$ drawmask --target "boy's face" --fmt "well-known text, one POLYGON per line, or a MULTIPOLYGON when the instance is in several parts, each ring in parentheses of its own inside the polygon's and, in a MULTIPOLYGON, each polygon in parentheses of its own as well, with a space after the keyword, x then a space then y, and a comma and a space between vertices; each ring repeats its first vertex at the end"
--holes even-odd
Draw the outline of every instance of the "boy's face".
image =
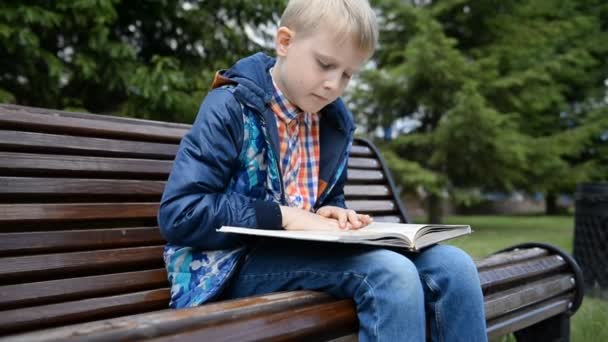
POLYGON ((279 88, 290 102, 306 112, 316 113, 342 95, 353 74, 357 73, 369 56, 361 51, 353 44, 352 39, 337 39, 325 29, 319 28, 314 32, 299 36, 293 31, 285 27, 280 27, 275 40, 277 55, 279 59, 273 70, 273 78, 279 88))

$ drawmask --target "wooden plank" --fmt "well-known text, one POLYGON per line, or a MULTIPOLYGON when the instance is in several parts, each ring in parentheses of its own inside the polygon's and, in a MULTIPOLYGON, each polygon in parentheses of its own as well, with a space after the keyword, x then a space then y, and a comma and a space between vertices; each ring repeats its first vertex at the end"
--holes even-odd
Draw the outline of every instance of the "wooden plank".
POLYGON ((383 172, 379 171, 364 170, 352 169, 348 169, 347 178, 347 182, 381 182, 385 181, 385 178, 383 172))
POLYGON ((353 157, 348 159, 348 167, 351 168, 374 169, 380 169, 380 164, 377 159, 371 158, 363 158, 353 157))
POLYGON ((508 290, 489 295, 484 298, 484 309, 486 320, 494 319, 509 313, 532 305, 555 296, 562 294, 567 291, 574 289, 574 278, 570 275, 561 274, 553 276, 523 285, 507 289, 508 290))
POLYGON ((79 116, 59 111, 38 109, 38 110, 26 107, 13 107, 1 106, 0 111, 0 129, 23 129, 29 131, 108 138, 119 138, 129 140, 137 140, 159 142, 178 143, 189 128, 179 128, 168 125, 164 127, 150 122, 138 122, 130 120, 123 120, 113 117, 94 116, 84 115, 79 116))
POLYGON ((41 305, 59 302, 70 301, 94 297, 106 296, 158 288, 168 287, 167 274, 164 268, 131 272, 108 274, 96 276, 82 277, 12 285, 0 286, 0 306, 3 310, 29 306, 41 305))
POLYGON ((100 195, 135 195, 158 196, 162 195, 166 181, 142 180, 105 179, 79 178, 59 178, 37 177, 0 177, 0 195, 85 195, 89 196, 100 195))
MULTIPOLYGON (((65 194, 80 195, 161 195, 166 183, 165 181, 117 179, 69 178, 27 177, 0 177, 0 195, 38 194, 45 195, 61 195, 65 194)), ((354 196, 385 197, 393 195, 387 185, 378 184, 376 185, 345 185, 344 190, 346 196, 354 196)))
POLYGON ((19 153, 13 152, 0 152, 0 160, 4 161, 0 165, 0 172, 12 171, 16 175, 20 175, 24 172, 50 173, 68 176, 77 173, 86 173, 90 174, 94 173, 94 178, 101 178, 105 176, 110 176, 114 174, 121 175, 131 175, 135 178, 140 179, 144 176, 154 176, 165 179, 171 169, 172 161, 164 160, 94 157, 42 154, 19 153))
POLYGON ((118 219, 141 218, 154 218, 157 214, 159 203, 152 202, 150 203, 55 203, 31 204, 0 204, 0 223, 70 220, 118 219))
POLYGON ((97 120, 125 124, 148 126, 167 128, 189 129, 192 125, 182 123, 152 120, 137 118, 111 115, 107 114, 99 114, 84 112, 73 112, 54 109, 8 104, 0 104, 0 113, 5 113, 14 112, 23 113, 25 112, 37 115, 67 118, 76 118, 90 120, 97 120))
POLYGON ((404 222, 399 216, 395 216, 387 215, 389 216, 381 215, 373 215, 373 220, 376 222, 381 222, 398 223, 402 223, 404 222))
POLYGON ((109 139, 38 133, 14 131, 0 130, 0 148, 6 150, 33 153, 39 152, 48 153, 77 155, 94 156, 115 156, 156 159, 164 159, 173 160, 178 148, 178 144, 168 144, 109 139))
POLYGON ((374 155, 373 151, 368 147, 367 146, 359 145, 354 145, 353 143, 353 145, 350 152, 350 157, 369 157, 374 155))
POLYGON ((166 288, 107 297, 101 297, 55 304, 0 311, 0 334, 12 333, 37 329, 54 326, 59 326, 108 318, 163 309, 168 306, 169 298, 169 289, 166 288))
POLYGON ((240 320, 246 317, 267 315, 273 313, 289 311, 295 308, 328 302, 333 299, 324 293, 308 291, 293 291, 256 296, 240 299, 211 303, 196 307, 177 310, 165 310, 88 323, 62 327, 55 329, 23 334, 4 338, 4 342, 29 342, 33 340, 44 341, 127 341, 140 340, 161 335, 180 332, 229 320, 240 320))
POLYGON ((305 341, 318 340, 324 340, 349 334, 358 329, 355 310, 351 300, 342 300, 289 310, 289 311, 259 316, 255 316, 222 324, 209 326, 202 326, 195 330, 179 332, 149 340, 158 342, 177 341, 215 341, 219 342, 226 341, 264 341, 297 340, 305 341))
POLYGON ((156 267, 162 265, 163 246, 148 246, 146 247, 136 247, 90 251, 86 252, 76 252, 15 257, 6 257, 0 258, 0 281, 4 282, 19 283, 35 280, 44 280, 59 276, 73 276, 78 273, 83 275, 87 274, 119 272, 132 267, 156 267))
POLYGON ((16 233, 0 233, 0 256, 4 256, 17 253, 21 254, 46 253, 97 249, 147 245, 155 244, 158 245, 166 243, 161 235, 158 227, 130 227, 128 228, 94 229, 86 230, 51 231, 16 233))
POLYGON ((354 210, 358 212, 366 212, 370 213, 381 212, 391 212, 397 209, 395 202, 391 200, 347 200, 346 203, 346 207, 354 210))
POLYGON ((487 331, 489 340, 502 336, 511 332, 517 331, 546 319, 567 311, 571 301, 568 296, 564 296, 553 299, 550 301, 540 303, 535 305, 530 308, 526 308, 524 312, 517 311, 498 319, 487 322, 487 331))
POLYGON ((503 267, 484 270, 479 273, 480 280, 482 289, 484 293, 509 283, 521 281, 525 279, 529 279, 542 274, 554 273, 566 267, 566 262, 559 255, 552 255, 511 265, 506 265, 503 267))
MULTIPOLYGON (((392 195, 392 194, 388 186, 384 185, 345 185, 344 190, 345 196, 370 197, 384 197, 392 195)), ((1 185, 1 178, 0 183, 1 185)))
POLYGON ((535 248, 518 249, 513 250, 495 254, 491 255, 487 257, 482 260, 476 262, 476 265, 479 271, 507 264, 512 264, 526 260, 540 257, 548 255, 548 251, 545 249, 537 247, 533 247, 535 248))
POLYGON ((350 334, 349 334, 333 339, 328 340, 327 342, 357 342, 358 340, 358 331, 350 334))

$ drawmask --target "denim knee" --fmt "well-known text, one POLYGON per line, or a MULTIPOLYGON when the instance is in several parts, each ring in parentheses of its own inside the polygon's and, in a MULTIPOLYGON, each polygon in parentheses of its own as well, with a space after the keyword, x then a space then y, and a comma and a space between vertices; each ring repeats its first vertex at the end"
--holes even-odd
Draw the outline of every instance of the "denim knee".
POLYGON ((476 292, 479 290, 479 278, 476 266, 471 257, 464 251, 456 247, 449 245, 436 245, 426 251, 420 256, 423 260, 417 260, 416 264, 420 267, 435 269, 434 278, 440 288, 445 288, 446 285, 450 285, 452 288, 456 287, 462 290, 471 289, 476 292))
POLYGON ((408 258, 403 255, 393 251, 384 249, 379 249, 374 251, 369 256, 370 268, 367 275, 370 283, 376 288, 378 288, 390 295, 393 301, 398 302, 402 300, 412 300, 411 296, 422 296, 422 287, 418 271, 415 264, 408 258))
POLYGON ((369 288, 364 295, 359 298, 355 297, 359 314, 361 330, 359 336, 359 341, 394 341, 403 337, 403 332, 408 331, 412 340, 423 340, 425 332, 424 292, 418 271, 412 261, 403 255, 393 251, 384 249, 378 249, 366 253, 363 263, 359 267, 365 268, 365 278, 369 288))

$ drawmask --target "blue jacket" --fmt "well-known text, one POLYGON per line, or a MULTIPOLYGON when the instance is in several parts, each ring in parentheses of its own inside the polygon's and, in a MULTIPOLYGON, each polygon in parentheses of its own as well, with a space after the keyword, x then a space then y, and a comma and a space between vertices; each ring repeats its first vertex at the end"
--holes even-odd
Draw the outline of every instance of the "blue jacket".
MULTIPOLYGON (((161 233, 168 242, 164 254, 171 290, 171 307, 177 308, 195 306, 211 299, 221 291, 241 259, 247 252, 247 240, 237 235, 215 232, 223 225, 272 229, 281 229, 282 221, 279 205, 286 205, 279 165, 279 142, 275 115, 269 106, 274 90, 269 70, 275 63, 274 59, 261 52, 237 62, 232 68, 218 73, 214 82, 214 88, 204 99, 191 130, 183 137, 162 197, 158 217, 161 233)), ((320 192, 314 209, 327 205, 345 207, 343 189, 346 178, 346 167, 354 130, 353 117, 339 98, 320 111, 320 161, 319 178, 320 192)))

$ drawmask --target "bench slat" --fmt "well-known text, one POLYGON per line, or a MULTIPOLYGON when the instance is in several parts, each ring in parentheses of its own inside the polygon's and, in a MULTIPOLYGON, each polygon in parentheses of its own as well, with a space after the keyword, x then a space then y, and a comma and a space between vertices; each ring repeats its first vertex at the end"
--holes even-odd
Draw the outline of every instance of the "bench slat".
POLYGON ((23 107, 13 108, 2 105, 0 109, 0 128, 23 129, 33 131, 110 138, 121 138, 131 140, 136 140, 178 143, 187 131, 185 124, 184 128, 170 127, 175 125, 142 124, 136 120, 120 120, 120 118, 107 119, 103 117, 98 117, 86 115, 76 115, 54 110, 46 110, 23 107), (38 113, 45 113, 48 115, 42 115, 38 113))
POLYGON ((105 296, 157 288, 163 288, 168 286, 167 275, 164 268, 158 269, 101 275, 30 283, 14 285, 0 286, 0 306, 4 309, 11 309, 21 307, 46 304, 63 301, 70 301, 97 296, 105 296))
POLYGON ((374 169, 380 169, 380 164, 377 159, 371 158, 364 158, 352 157, 354 158, 349 158, 348 163, 348 167, 351 168, 374 169))
POLYGON ((502 267, 484 270, 479 273, 482 290, 486 293, 486 291, 496 288, 509 283, 519 281, 523 279, 532 278, 539 275, 558 271, 566 266, 564 259, 557 255, 552 255, 502 267))
POLYGON ((202 306, 177 310, 166 310, 134 315, 97 322, 84 323, 76 325, 63 327, 38 333, 31 333, 5 338, 4 342, 29 342, 35 339, 40 341, 89 340, 101 341, 138 340, 174 332, 180 332, 192 329, 207 324, 221 322, 227 320, 240 320, 246 317, 257 316, 279 312, 287 311, 297 308, 331 301, 331 296, 320 292, 306 291, 293 291, 276 293, 211 303, 202 306))
POLYGON ((528 308, 526 308, 524 312, 517 311, 495 320, 492 320, 487 323, 487 331, 489 339, 493 339, 524 328, 564 312, 568 312, 568 307, 571 301, 569 296, 562 296, 549 301, 540 303, 528 308))
POLYGON ((0 195, 98 195, 141 195, 160 196, 164 188, 166 182, 162 181, 146 180, 93 179, 71 178, 26 177, 0 177, 0 195))
POLYGON ((82 204, 72 203, 53 203, 31 204, 0 204, 0 223, 38 221, 72 220, 117 219, 140 218, 152 218, 156 217, 159 204, 152 201, 152 203, 86 203, 82 204))
POLYGON ((29 113, 40 116, 47 116, 66 118, 75 118, 89 120, 94 120, 124 124, 148 126, 164 128, 175 128, 188 130, 192 125, 182 123, 161 121, 121 116, 117 116, 105 114, 99 114, 84 112, 76 112, 66 111, 48 108, 32 107, 28 106, 5 104, 0 104, 0 113, 29 113))
POLYGON ((398 216, 391 215, 387 216, 381 215, 373 215, 373 218, 375 222, 380 222, 399 223, 403 223, 404 221, 398 216))
POLYGON ((379 171, 364 170, 352 169, 348 169, 347 177, 347 181, 352 182, 381 182, 385 180, 383 172, 379 171))
POLYGON ((355 157, 370 157, 374 155, 374 154, 370 148, 366 146, 362 145, 357 145, 353 144, 353 145, 350 152, 350 156, 355 157))
POLYGON ((0 234, 0 256, 5 256, 12 253, 26 254, 60 252, 79 250, 84 250, 97 249, 156 244, 164 244, 165 242, 161 235, 158 227, 131 227, 127 228, 96 229, 86 230, 54 231, 46 232, 8 233, 0 234))
POLYGON ((536 258, 539 257, 545 256, 548 254, 548 250, 536 247, 534 248, 529 248, 520 250, 516 250, 507 252, 497 253, 481 260, 477 261, 476 265, 479 271, 507 264, 513 264, 518 262, 536 258))
POLYGON ((169 289, 166 288, 107 297, 101 297, 83 300, 19 309, 0 311, 0 333, 8 333, 38 329, 46 327, 84 322, 124 315, 146 312, 156 310, 165 309, 169 300, 169 289))
POLYGON ((507 313, 524 308, 524 307, 561 294, 573 288, 574 286, 572 275, 565 275, 563 274, 554 276, 531 283, 511 288, 505 291, 486 296, 484 299, 485 314, 486 320, 494 319, 507 313))
POLYGON ((347 207, 354 210, 358 212, 366 213, 385 212, 392 212, 396 210, 396 206, 394 202, 390 200, 349 200, 345 202, 347 207))
POLYGON ((164 160, 139 159, 127 158, 116 158, 94 157, 59 155, 22 153, 12 152, 0 152, 0 159, 4 161, 0 166, 0 172, 13 171, 13 176, 18 175, 24 172, 51 173, 59 175, 69 175, 78 172, 82 173, 86 172, 95 174, 96 178, 114 174, 121 175, 130 175, 139 179, 144 175, 149 176, 155 176, 159 178, 165 179, 171 168, 172 161, 164 160))
MULTIPOLYGON (((11 152, 0 152, 0 159, 4 160, 0 167, 0 172, 14 171, 12 177, 25 172, 43 172, 69 176, 75 173, 94 173, 97 179, 103 176, 120 175, 130 175, 137 178, 142 178, 142 175, 155 176, 162 179, 166 178, 171 169, 172 161, 166 160, 123 158, 94 157, 45 154, 38 154, 11 152)), ((384 175, 382 171, 370 170, 348 169, 348 181, 374 181, 378 182, 384 180, 384 175)))
POLYGON ((116 156, 140 158, 161 159, 173 160, 178 147, 178 144, 168 144, 97 138, 62 135, 14 131, 0 130, 0 148, 13 151, 25 151, 32 153, 38 152, 49 153, 79 155, 116 156))
POLYGON ((344 190, 346 196, 357 196, 376 197, 380 197, 389 196, 392 194, 390 190, 387 186, 383 185, 345 185, 344 190))
POLYGON ((135 247, 84 252, 77 252, 28 256, 0 258, 0 281, 7 282, 30 280, 42 280, 61 275, 66 276, 72 276, 78 273, 83 275, 97 271, 104 271, 105 273, 118 272, 129 267, 162 266, 162 260, 163 246, 149 246, 147 247, 135 247))
MULTIPOLYGON (((149 195, 160 196, 166 183, 165 181, 143 180, 101 179, 63 178, 33 177, 0 177, 0 195, 20 195, 24 194, 57 195, 61 194, 86 195, 149 195)), ((380 185, 345 185, 344 190, 346 196, 352 196, 383 197, 392 195, 388 186, 380 185)))
MULTIPOLYGON (((85 195, 89 196, 102 195, 131 195, 154 196, 161 196, 166 182, 162 181, 147 180, 103 179, 61 178, 38 177, 0 177, 0 196, 35 195, 85 195)), ((379 185, 346 185, 344 188, 345 196, 360 197, 387 197, 392 195, 390 189, 385 185, 377 184, 379 185)))
POLYGON ((329 338, 338 337, 356 330, 359 324, 352 318, 355 314, 351 300, 342 300, 294 309, 280 313, 250 317, 217 325, 205 326, 195 330, 179 332, 149 340, 150 342, 185 341, 256 341, 287 340, 324 340, 329 338), (282 324, 273 324, 279 320, 282 324))

